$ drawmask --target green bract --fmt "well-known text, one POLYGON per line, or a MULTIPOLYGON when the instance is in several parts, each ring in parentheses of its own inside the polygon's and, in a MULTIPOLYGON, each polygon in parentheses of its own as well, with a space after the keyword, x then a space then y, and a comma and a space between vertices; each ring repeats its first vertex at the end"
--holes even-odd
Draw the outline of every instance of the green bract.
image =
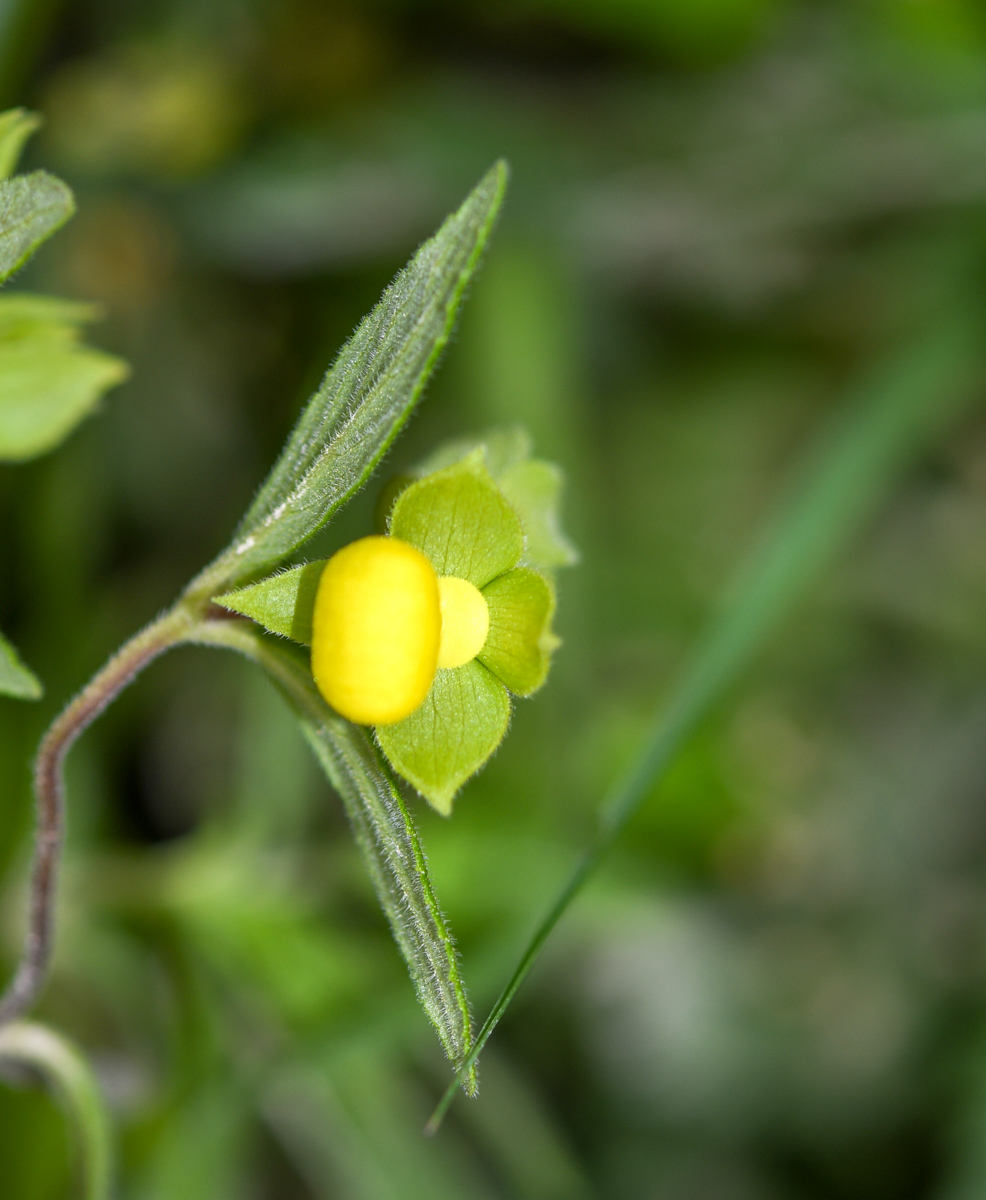
MULTIPOLYGON (((550 570, 575 561, 575 552, 559 529, 557 511, 562 479, 558 467, 530 457, 530 441, 522 430, 496 431, 479 440, 458 442, 444 447, 403 481, 401 489, 385 488, 392 505, 386 519, 387 532, 423 551, 438 575, 466 579, 482 592, 490 612, 489 634, 476 658, 456 668, 439 669, 425 702, 402 722, 375 728, 377 742, 397 772, 417 788, 438 812, 449 814, 456 791, 488 760, 505 735, 510 719, 510 694, 528 697, 544 683, 557 641, 551 627, 556 602, 550 570)), ((218 604, 252 618, 273 632, 307 643, 310 639, 314 592, 324 563, 318 562, 293 569, 218 598, 218 604)))

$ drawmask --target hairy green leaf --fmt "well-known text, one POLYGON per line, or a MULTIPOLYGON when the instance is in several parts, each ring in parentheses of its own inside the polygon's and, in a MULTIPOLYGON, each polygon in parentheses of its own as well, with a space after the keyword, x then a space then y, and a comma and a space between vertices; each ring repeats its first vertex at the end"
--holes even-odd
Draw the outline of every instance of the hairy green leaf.
POLYGON ((14 647, 0 633, 0 694, 26 699, 39 699, 43 693, 42 685, 35 675, 21 662, 14 647))
POLYGON ((25 143, 42 123, 40 115, 21 108, 16 108, 0 113, 0 179, 6 179, 13 173, 25 143))
POLYGON ((0 282, 4 281, 27 261, 38 247, 74 214, 75 208, 72 192, 65 183, 43 171, 35 172, 0 181, 0 282))
POLYGON ((70 1123, 76 1144, 81 1168, 81 1186, 78 1193, 83 1200, 110 1200, 112 1185, 112 1152, 109 1120, 97 1081, 82 1054, 66 1039, 45 1026, 31 1022, 14 1021, 0 1028, 0 1061, 25 1067, 40 1074, 62 1104, 70 1123))
POLYGON ((559 643, 550 628, 556 601, 551 586, 543 576, 528 568, 518 568, 497 578, 482 590, 489 609, 490 626, 486 641, 477 658, 513 692, 521 696, 529 696, 544 683, 550 664, 550 656, 559 643))
MULTIPOLYGON (((459 1067, 470 1051, 473 1037, 471 1020, 454 944, 436 899, 418 833, 391 774, 366 732, 334 714, 316 690, 306 663, 295 649, 265 638, 258 629, 230 621, 206 621, 188 640, 238 650, 264 667, 288 701, 329 780, 342 799, 377 894, 407 966, 421 1004, 435 1028, 448 1058, 459 1067)), ((462 1084, 470 1095, 476 1090, 475 1073, 467 1073, 462 1084)))
POLYGON ((440 814, 449 815, 456 792, 490 757, 504 737, 510 719, 510 699, 505 686, 480 663, 474 660, 463 666, 448 670, 440 669, 426 700, 413 714, 398 723, 375 728, 377 740, 393 767, 418 790, 440 814))
POLYGON ((306 645, 311 643, 312 617, 317 587, 326 560, 319 560, 305 565, 286 570, 250 586, 215 598, 214 602, 230 610, 249 617, 270 631, 306 645))
POLYGON ((523 533, 519 518, 504 498, 484 465, 482 452, 477 450, 456 465, 429 475, 405 489, 394 504, 390 522, 390 535, 409 542, 424 553, 440 576, 453 576, 467 580, 480 588, 518 563, 524 548, 523 533))
POLYGON ((465 289, 472 278, 502 202, 507 176, 506 164, 498 162, 432 239, 423 245, 340 352, 302 416, 271 473, 240 525, 231 546, 190 586, 190 593, 213 592, 246 580, 279 563, 324 525, 336 509, 364 484, 410 414, 449 339, 465 289))
POLYGON ((79 325, 95 316, 93 307, 43 296, 13 294, 0 297, 0 460, 14 461, 30 458, 52 449, 95 407, 104 392, 127 377, 128 369, 124 361, 79 343, 79 325))

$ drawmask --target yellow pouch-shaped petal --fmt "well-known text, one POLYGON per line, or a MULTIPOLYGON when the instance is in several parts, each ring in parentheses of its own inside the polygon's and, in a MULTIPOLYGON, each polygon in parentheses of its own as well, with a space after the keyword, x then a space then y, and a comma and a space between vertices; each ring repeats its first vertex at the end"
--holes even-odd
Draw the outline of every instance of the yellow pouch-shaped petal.
POLYGON ((441 613, 437 575, 425 555, 410 545, 396 538, 370 536, 349 544, 328 561, 319 582, 312 620, 312 672, 319 690, 331 706, 344 717, 360 724, 384 725, 400 721, 416 710, 426 697, 435 676, 441 630, 441 613))

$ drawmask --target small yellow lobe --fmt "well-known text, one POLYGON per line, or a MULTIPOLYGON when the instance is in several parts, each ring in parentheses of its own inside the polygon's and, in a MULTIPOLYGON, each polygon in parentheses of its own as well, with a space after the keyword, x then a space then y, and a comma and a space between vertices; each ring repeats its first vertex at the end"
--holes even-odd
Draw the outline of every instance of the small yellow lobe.
POLYGON ((373 536, 349 544, 328 561, 319 582, 313 614, 312 639, 312 672, 319 691, 336 711, 355 723, 381 725, 398 722, 418 708, 427 695, 435 675, 442 622, 438 580, 428 559, 412 546, 396 538, 373 536))
POLYGON ((441 611, 441 633, 437 664, 439 668, 453 668, 461 666, 475 658, 485 644, 489 628, 489 611, 486 599, 472 583, 456 577, 443 577, 438 580, 441 611))

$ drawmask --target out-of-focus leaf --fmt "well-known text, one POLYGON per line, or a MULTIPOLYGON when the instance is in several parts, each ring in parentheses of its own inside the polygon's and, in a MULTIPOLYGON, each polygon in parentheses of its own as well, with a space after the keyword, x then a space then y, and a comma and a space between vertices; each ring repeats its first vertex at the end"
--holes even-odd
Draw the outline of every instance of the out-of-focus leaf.
POLYGON ((476 451, 460 463, 416 482, 403 491, 395 503, 390 522, 390 533, 421 550, 431 562, 438 575, 462 578, 481 588, 492 579, 516 565, 523 551, 523 533, 518 517, 504 499, 484 465, 481 451, 476 451))
POLYGON ((311 643, 312 616, 318 583, 326 560, 320 560, 285 571, 242 589, 215 598, 214 602, 234 612, 249 617, 270 631, 306 645, 311 643))
POLYGON ((0 283, 5 280, 27 261, 38 247, 74 214, 75 208, 72 192, 64 182, 42 170, 0 181, 0 283))
POLYGON ((79 325, 94 315, 92 307, 44 296, 14 295, 0 297, 0 460, 14 461, 28 459, 54 448, 95 406, 104 392, 127 377, 128 368, 122 360, 79 343, 79 325))
POLYGON ((77 1146, 81 1171, 80 1196, 85 1200, 109 1200, 112 1180, 112 1160, 110 1126, 98 1085, 86 1061, 74 1046, 54 1031, 39 1024, 15 1021, 0 1029, 0 1062, 35 1071, 42 1076, 61 1102, 69 1119, 77 1146))
POLYGON ((251 1139, 256 1133, 254 1117, 243 1089, 234 1081, 210 1077, 189 1094, 161 1121, 151 1154, 145 1155, 140 1166, 135 1194, 147 1200, 182 1200, 194 1196, 207 1197, 211 1200, 233 1200, 249 1194, 250 1163, 247 1155, 251 1139))
POLYGON ((42 685, 33 673, 22 664, 13 646, 0 633, 0 694, 26 699, 39 699, 43 693, 42 685))
POLYGON ((419 791, 437 811, 446 816, 450 814, 455 793, 490 757, 505 735, 510 716, 510 700, 505 686, 482 664, 474 660, 460 667, 438 671, 429 695, 416 711, 399 723, 375 728, 377 739, 395 769, 419 791))
POLYGON ((0 179, 6 179, 13 173, 25 143, 41 124, 41 118, 38 114, 29 112, 22 108, 16 108, 0 113, 0 179))
MULTIPOLYGON (((342 800, 376 892, 407 965, 420 1003, 437 1031, 446 1054, 453 1063, 461 1065, 472 1046, 471 1018, 453 941, 437 901, 417 831, 394 780, 365 731, 334 715, 317 691, 306 663, 292 649, 271 641, 254 628, 227 621, 208 621, 200 625, 190 640, 237 650, 265 668, 292 708, 322 768, 342 800)), ((474 1072, 464 1077, 463 1086, 471 1095, 477 1087, 474 1072)))
POLYGON ((550 656, 559 643, 550 629, 555 606, 555 598, 551 586, 543 576, 528 568, 520 568, 503 574, 482 590, 489 609, 489 630, 486 641, 478 656, 479 660, 504 682, 511 691, 522 696, 529 696, 544 683, 550 664, 550 656))
POLYGON ((363 485, 411 412, 449 338, 465 289, 475 270, 499 210, 507 180, 506 164, 498 162, 432 239, 426 242, 384 293, 382 299, 343 348, 309 404, 267 480, 239 526, 232 545, 190 586, 189 593, 210 592, 244 581, 283 560, 327 522, 333 512, 363 485))

